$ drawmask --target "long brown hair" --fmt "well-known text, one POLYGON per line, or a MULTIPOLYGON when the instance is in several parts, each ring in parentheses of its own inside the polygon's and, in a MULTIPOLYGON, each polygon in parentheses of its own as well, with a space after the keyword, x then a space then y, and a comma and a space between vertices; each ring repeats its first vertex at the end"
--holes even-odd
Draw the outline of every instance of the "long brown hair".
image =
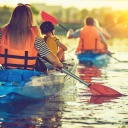
POLYGON ((25 46, 26 46, 26 40, 28 41, 27 39, 29 39, 29 41, 34 41, 33 40, 32 34, 30 28, 35 25, 37 24, 33 22, 35 22, 33 18, 33 14, 29 6, 29 5, 25 4, 27 5, 22 4, 18 4, 18 5, 14 10, 10 19, 9 23, 6 25, 4 30, 3 33, 5 32, 6 34, 6 41, 5 39, 4 43, 8 43, 8 42, 10 43, 10 47, 21 49, 22 48, 25 46))

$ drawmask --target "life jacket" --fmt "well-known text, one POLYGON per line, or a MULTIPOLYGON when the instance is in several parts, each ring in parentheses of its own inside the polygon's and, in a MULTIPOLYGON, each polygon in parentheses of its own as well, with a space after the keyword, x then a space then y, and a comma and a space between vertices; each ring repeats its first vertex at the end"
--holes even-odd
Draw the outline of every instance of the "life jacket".
MULTIPOLYGON (((3 33, 2 33, 1 42, 0 60, 0 64, 4 65, 6 69, 7 68, 14 68, 33 69, 36 61, 36 57, 38 52, 34 46, 35 40, 38 34, 37 28, 36 27, 32 27, 31 29, 30 27, 31 33, 32 31, 33 40, 32 42, 28 41, 27 40, 27 44, 24 49, 16 49, 9 47, 10 43, 6 44, 7 43, 3 43, 6 37, 5 31, 4 33, 3 33)), ((3 32, 3 30, 6 28, 2 28, 2 31, 3 32)))
POLYGON ((57 38, 55 37, 44 37, 46 38, 45 41, 47 45, 51 52, 55 55, 57 55, 58 47, 56 42, 57 38))
POLYGON ((101 41, 101 39, 99 35, 98 30, 93 26, 85 26, 81 29, 80 33, 79 44, 78 42, 77 52, 80 53, 83 51, 89 51, 87 50, 94 51, 98 51, 99 53, 102 52, 103 48, 104 50, 104 45, 101 41))

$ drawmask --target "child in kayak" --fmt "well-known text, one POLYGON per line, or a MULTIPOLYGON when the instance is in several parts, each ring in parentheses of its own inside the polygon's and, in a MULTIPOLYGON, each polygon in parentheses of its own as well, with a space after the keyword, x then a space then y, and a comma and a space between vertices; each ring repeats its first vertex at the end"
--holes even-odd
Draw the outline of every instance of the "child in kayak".
POLYGON ((43 22, 40 26, 41 33, 44 35, 44 39, 51 52, 58 57, 61 62, 63 62, 65 60, 64 53, 66 50, 67 52, 67 47, 65 45, 61 43, 59 39, 54 35, 54 31, 55 29, 53 24, 51 23, 53 22, 48 21, 44 21, 46 22, 43 22))

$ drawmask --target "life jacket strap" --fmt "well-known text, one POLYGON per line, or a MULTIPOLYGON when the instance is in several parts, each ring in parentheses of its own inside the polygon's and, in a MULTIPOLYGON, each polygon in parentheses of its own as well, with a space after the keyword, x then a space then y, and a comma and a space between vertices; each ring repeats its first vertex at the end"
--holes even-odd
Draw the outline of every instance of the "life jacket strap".
POLYGON ((34 65, 28 65, 28 60, 35 60, 36 59, 36 55, 35 57, 29 57, 28 55, 28 51, 25 51, 25 56, 11 55, 8 54, 8 49, 5 49, 5 53, 4 54, 0 54, 0 57, 4 57, 4 64, 1 64, 6 68, 10 67, 8 66, 15 67, 25 69, 30 68, 34 68, 35 63, 34 65), (7 59, 8 61, 8 58, 22 59, 24 59, 24 64, 14 64, 8 63, 7 59))

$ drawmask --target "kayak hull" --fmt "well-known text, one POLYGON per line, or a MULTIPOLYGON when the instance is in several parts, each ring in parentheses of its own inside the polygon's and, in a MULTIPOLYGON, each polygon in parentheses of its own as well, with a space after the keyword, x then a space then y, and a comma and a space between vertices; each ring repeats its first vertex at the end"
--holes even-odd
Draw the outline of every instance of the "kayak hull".
POLYGON ((97 67, 106 66, 108 65, 106 64, 108 64, 110 60, 110 56, 109 56, 106 54, 99 54, 101 53, 96 54, 91 52, 86 52, 88 53, 83 53, 77 54, 77 57, 79 61, 79 63, 84 64, 87 66, 92 66, 92 65, 97 67))
MULTIPOLYGON (((4 70, 0 70, 0 103, 16 102, 28 100, 38 100, 44 98, 50 97, 51 96, 62 95, 69 92, 72 88, 73 91, 75 88, 76 80, 70 76, 67 75, 58 71, 53 70, 48 73, 39 72, 34 70, 30 70, 14 69, 2 69, 4 70)), ((71 59, 67 59, 64 63, 66 70, 75 74, 76 72, 76 65, 77 67, 75 60, 72 59, 74 58, 69 58, 71 59)))

